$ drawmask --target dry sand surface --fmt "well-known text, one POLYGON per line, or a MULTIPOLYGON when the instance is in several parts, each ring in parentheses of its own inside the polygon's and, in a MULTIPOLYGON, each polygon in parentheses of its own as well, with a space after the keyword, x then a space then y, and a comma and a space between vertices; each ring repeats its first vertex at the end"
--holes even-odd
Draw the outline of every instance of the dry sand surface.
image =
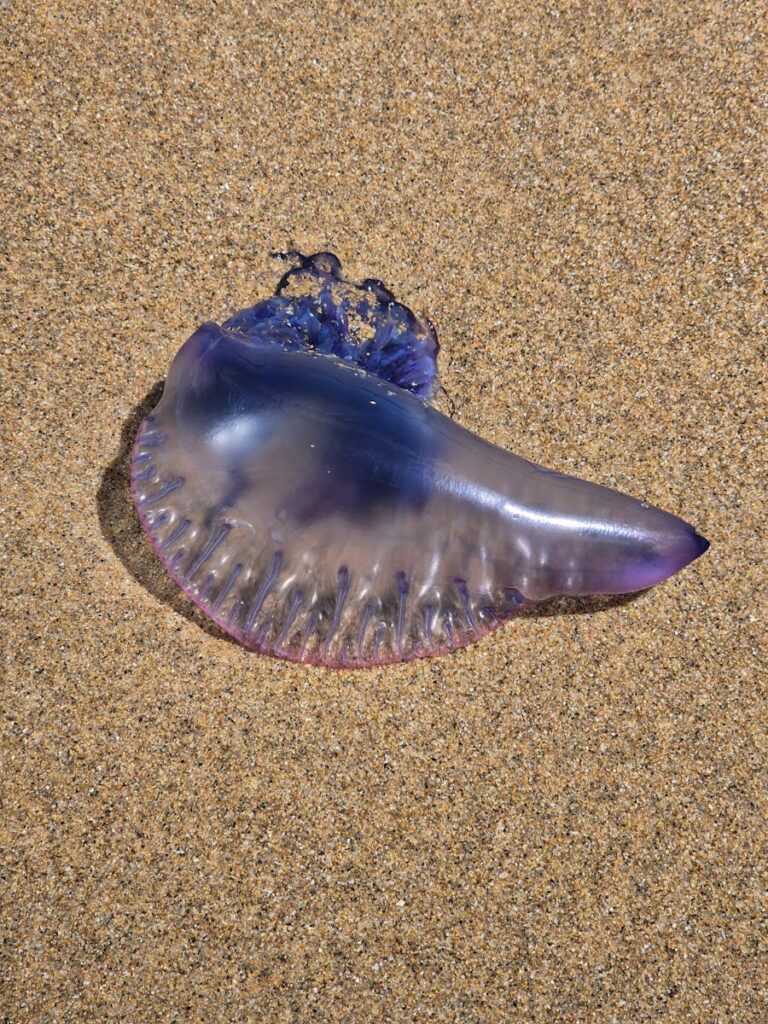
POLYGON ((3 616, 0 1021, 22 1022, 467 1022, 573 1022, 746 1024, 768 1020, 766 911, 765 438, 766 13, 764 3, 230 3, 14 3, 2 2, 2 416, 3 616), (276 278, 271 249, 335 250, 350 277, 380 276, 402 300, 433 317, 441 338, 442 383, 460 423, 537 462, 627 491, 685 517, 713 542, 710 552, 676 578, 629 603, 525 617, 451 657, 360 673, 307 668, 247 653, 220 634, 172 585, 141 534, 127 491, 127 450, 179 344, 201 320, 222 318, 268 294, 276 278))

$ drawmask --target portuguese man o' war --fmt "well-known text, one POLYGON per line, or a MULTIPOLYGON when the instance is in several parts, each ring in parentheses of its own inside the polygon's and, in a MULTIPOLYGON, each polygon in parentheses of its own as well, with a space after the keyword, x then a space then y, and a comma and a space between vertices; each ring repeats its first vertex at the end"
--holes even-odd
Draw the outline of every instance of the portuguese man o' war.
POLYGON ((293 261, 272 296, 218 325, 206 322, 182 346, 172 363, 160 403, 141 425, 132 455, 132 493, 143 526, 170 575, 206 614, 247 648, 293 660, 336 667, 391 663, 452 651, 489 632, 524 606, 555 596, 623 594, 646 589, 677 573, 709 546, 684 520, 610 489, 543 468, 485 441, 452 421, 429 403, 436 385, 438 344, 432 323, 411 313, 378 281, 346 282, 338 258, 327 252, 309 256, 282 254, 293 261))

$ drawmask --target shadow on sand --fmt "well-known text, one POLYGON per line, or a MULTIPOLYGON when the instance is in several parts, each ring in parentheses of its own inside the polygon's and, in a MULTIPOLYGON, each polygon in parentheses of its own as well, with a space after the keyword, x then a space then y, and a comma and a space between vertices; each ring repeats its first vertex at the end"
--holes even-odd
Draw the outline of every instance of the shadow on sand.
POLYGON ((103 473, 97 497, 100 527, 103 535, 123 565, 136 581, 156 598, 198 626, 211 636, 232 643, 237 642, 222 630, 188 599, 167 573, 151 547, 140 524, 130 493, 130 462, 131 452, 140 423, 158 403, 163 391, 164 382, 159 380, 132 411, 122 428, 120 446, 117 456, 103 473))

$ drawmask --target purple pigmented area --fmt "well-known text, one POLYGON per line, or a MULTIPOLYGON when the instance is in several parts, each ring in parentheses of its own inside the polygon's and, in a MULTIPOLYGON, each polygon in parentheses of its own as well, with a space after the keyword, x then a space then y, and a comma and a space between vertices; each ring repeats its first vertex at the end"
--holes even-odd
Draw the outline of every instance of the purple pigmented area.
POLYGON ((336 357, 384 380, 426 398, 432 394, 437 377, 437 355, 439 348, 434 328, 427 319, 418 317, 395 299, 380 281, 370 278, 355 286, 341 276, 341 266, 334 254, 322 253, 307 257, 295 252, 282 255, 299 263, 282 277, 274 296, 238 313, 223 324, 223 329, 234 331, 257 344, 276 344, 289 349, 302 349, 336 357))
POLYGON ((706 551, 707 543, 683 520, 611 489, 545 470, 464 430, 425 401, 435 384, 437 343, 432 326, 403 307, 378 280, 349 284, 331 253, 308 257, 289 254, 295 265, 283 277, 274 296, 231 318, 223 327, 205 323, 180 349, 169 372, 163 398, 139 431, 133 456, 132 493, 143 526, 170 576, 211 618, 246 647, 299 661, 334 666, 357 666, 398 662, 454 650, 496 628, 526 605, 555 595, 619 594, 654 586, 706 551))

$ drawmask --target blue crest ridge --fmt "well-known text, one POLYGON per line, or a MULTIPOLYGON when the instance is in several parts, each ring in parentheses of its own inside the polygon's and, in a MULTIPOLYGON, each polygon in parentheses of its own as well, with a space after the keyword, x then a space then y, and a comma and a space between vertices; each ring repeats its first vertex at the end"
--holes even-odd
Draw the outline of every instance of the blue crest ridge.
POLYGON ((420 319, 404 305, 398 302, 380 281, 370 278, 357 285, 341 277, 341 264, 332 253, 319 253, 309 257, 290 252, 285 258, 298 259, 300 264, 282 276, 274 296, 236 314, 223 324, 223 329, 236 332, 257 344, 277 344, 288 350, 307 349, 334 356, 359 366, 367 372, 424 398, 432 397, 437 377, 437 355, 439 347, 435 331, 429 321, 420 319))

